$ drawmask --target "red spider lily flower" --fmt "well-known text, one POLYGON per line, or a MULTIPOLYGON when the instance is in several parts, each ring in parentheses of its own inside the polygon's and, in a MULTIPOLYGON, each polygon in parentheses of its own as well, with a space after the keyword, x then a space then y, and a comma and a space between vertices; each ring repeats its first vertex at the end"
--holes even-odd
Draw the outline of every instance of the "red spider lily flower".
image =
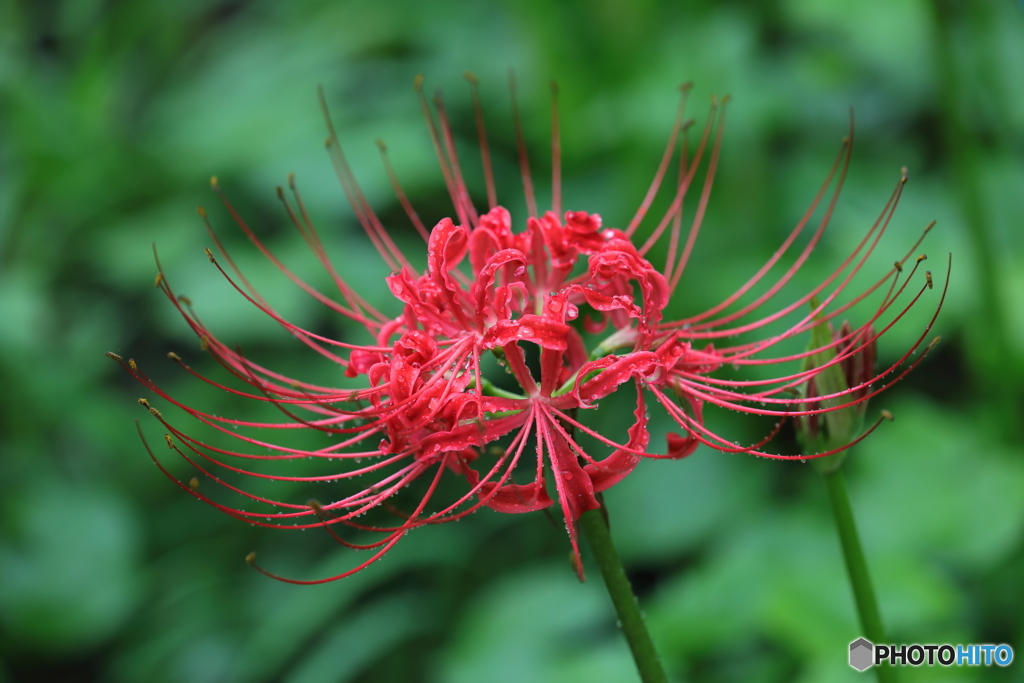
POLYGON ((225 207, 256 248, 301 289, 369 334, 370 345, 337 341, 287 322, 242 274, 199 209, 219 256, 206 254, 239 294, 311 349, 344 369, 347 378, 365 378, 363 389, 343 389, 292 379, 261 365, 220 341, 158 270, 157 283, 210 353, 237 382, 228 385, 195 372, 174 353, 169 356, 201 380, 244 398, 271 405, 284 417, 278 421, 249 421, 215 415, 183 403, 150 380, 133 361, 110 354, 155 394, 220 434, 243 442, 243 452, 188 435, 145 400, 139 401, 166 427, 166 444, 204 476, 261 508, 253 511, 221 502, 175 476, 149 451, 157 465, 187 492, 235 517, 269 528, 324 528, 346 547, 375 551, 362 564, 333 577, 292 583, 319 583, 350 575, 383 556, 411 528, 458 519, 484 507, 511 514, 540 510, 559 503, 582 580, 575 522, 583 512, 600 507, 597 495, 629 474, 642 457, 682 458, 703 442, 719 450, 781 457, 760 450, 764 442, 741 448, 704 427, 703 406, 709 403, 752 413, 804 418, 861 403, 907 373, 918 361, 905 363, 927 334, 894 366, 870 378, 861 377, 811 406, 791 395, 832 366, 847 364, 904 315, 923 289, 876 334, 871 326, 892 310, 911 278, 897 285, 905 256, 887 276, 841 306, 832 306, 875 247, 894 210, 903 181, 860 246, 837 271, 806 296, 750 323, 739 321, 768 302, 804 263, 828 224, 849 160, 849 140, 806 216, 769 262, 733 296, 706 313, 680 320, 664 320, 664 313, 691 253, 708 201, 722 141, 724 103, 714 105, 691 159, 683 120, 686 86, 664 156, 638 212, 625 229, 604 228, 598 214, 562 210, 557 96, 552 103, 552 209, 539 215, 512 84, 514 120, 529 217, 518 231, 508 210, 498 206, 477 83, 471 80, 489 210, 479 214, 465 184, 444 104, 438 96, 432 111, 418 79, 416 88, 457 221, 445 218, 428 231, 402 190, 382 144, 383 161, 398 198, 427 247, 426 269, 419 272, 400 250, 367 201, 353 175, 321 99, 329 131, 327 149, 355 215, 392 273, 385 280, 398 305, 390 315, 373 308, 335 269, 293 182, 278 193, 288 217, 318 258, 339 292, 336 299, 316 290, 277 259, 212 182, 225 207), (834 317, 888 283, 889 287, 870 321, 805 354, 766 359, 763 352, 834 317), (577 411, 594 408, 626 384, 634 385, 636 401, 632 425, 618 441, 584 424, 577 411), (763 278, 803 231, 837 173, 839 177, 826 214, 795 263, 762 296, 730 313, 726 312, 763 278), (328 503, 286 501, 233 483, 240 477, 289 482, 338 482, 339 492, 328 503), (803 358, 835 348, 831 361, 771 380, 723 380, 709 376, 721 366, 770 365, 803 358), (643 244, 633 240, 664 179, 681 137, 680 177, 669 209, 643 244), (650 392, 685 433, 668 435, 667 454, 651 453, 646 400, 650 392), (750 343, 715 348, 714 341, 761 329, 801 308, 817 296, 823 301, 783 332, 750 343), (680 251, 682 203, 706 155, 707 170, 692 228, 680 251), (332 443, 320 448, 292 446, 258 437, 255 430, 327 434, 332 443), (497 388, 482 371, 486 355, 494 355, 518 383, 518 392, 497 388), (415 482, 423 487, 411 511, 398 510, 401 491, 415 482), (336 531, 341 527, 380 534, 376 541, 354 544, 336 531), (668 243, 665 267, 658 270, 646 256, 663 237, 668 243), (581 433, 611 448, 609 455, 595 457, 580 444, 581 433), (464 483, 459 493, 441 501, 444 472, 464 483), (397 523, 371 524, 361 516, 382 509, 397 514, 397 523), (605 339, 588 350, 584 337, 610 329, 605 339), (310 474, 309 458, 324 466, 310 474))

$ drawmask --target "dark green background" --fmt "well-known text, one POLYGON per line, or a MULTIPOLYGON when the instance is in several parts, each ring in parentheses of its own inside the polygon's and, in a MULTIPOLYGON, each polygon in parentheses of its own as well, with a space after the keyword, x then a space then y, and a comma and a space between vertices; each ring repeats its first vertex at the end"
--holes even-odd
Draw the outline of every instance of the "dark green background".
MULTIPOLYGON (((351 554, 322 534, 260 530, 229 519, 179 491, 149 463, 133 427, 144 391, 103 355, 107 350, 133 357, 168 389, 192 404, 245 416, 245 408, 181 372, 164 354, 174 349, 197 367, 209 367, 193 336, 152 284, 154 241, 171 279, 227 343, 284 372, 330 384, 338 375, 226 287, 201 250, 210 245, 193 208, 203 202, 247 274, 295 321, 340 335, 342 327, 279 275, 245 242, 206 185, 212 173, 281 257, 320 286, 329 284, 274 202, 274 187, 294 171, 337 264, 374 302, 388 302, 381 265, 348 209, 327 160, 314 88, 324 84, 344 144, 367 194, 404 243, 416 244, 381 172, 373 139, 385 138, 403 180, 429 221, 448 213, 439 175, 410 85, 417 72, 445 90, 474 189, 480 185, 464 69, 480 76, 497 159, 499 195, 522 220, 504 74, 516 68, 542 204, 547 195, 548 79, 561 84, 567 208, 600 212, 609 226, 628 223, 650 179, 668 132, 679 81, 696 82, 690 113, 701 119, 711 92, 733 95, 721 166, 698 251, 671 307, 675 314, 695 313, 715 303, 764 262, 813 197, 847 129, 849 106, 858 118, 853 166, 831 230, 793 293, 831 271, 871 223, 906 165, 912 180, 869 273, 880 274, 933 218, 939 222, 923 247, 941 283, 946 253, 954 253, 953 285, 936 329, 945 341, 912 376, 872 404, 897 415, 853 454, 848 469, 853 500, 890 636, 898 642, 1009 642, 1022 652, 1024 601, 1024 449, 1020 446, 1024 323, 1024 7, 1020 2, 903 0, 744 2, 612 2, 400 3, 290 2, 0 1, 0 620, 0 681, 289 681, 636 681, 596 571, 580 586, 568 566, 565 533, 541 514, 513 517, 490 512, 411 534, 384 561, 348 580, 313 588, 278 584, 247 568, 242 557, 255 548, 271 569, 311 578, 351 564, 351 554)), ((863 681, 844 662, 857 623, 821 485, 809 466, 701 451, 683 462, 647 462, 607 495, 612 526, 667 667, 677 681, 863 681)), ((891 364, 913 341, 937 299, 934 292, 881 342, 880 357, 891 364)), ((1023 680, 1017 661, 1009 670, 903 670, 906 681, 1023 680)), ((709 422, 739 440, 755 440, 765 425, 709 412, 709 422)), ((144 419, 148 436, 160 443, 160 430, 144 419)))

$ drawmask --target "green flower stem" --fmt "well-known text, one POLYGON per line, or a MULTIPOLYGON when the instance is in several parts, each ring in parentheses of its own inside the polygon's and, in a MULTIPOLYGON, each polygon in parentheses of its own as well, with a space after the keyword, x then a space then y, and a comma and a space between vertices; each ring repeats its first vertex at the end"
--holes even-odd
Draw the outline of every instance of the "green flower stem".
MULTIPOLYGON (((853 591, 859 619, 864 636, 874 643, 888 643, 884 633, 877 601, 853 515, 846 483, 841 467, 828 472, 822 473, 838 531, 848 575, 853 591)), ((890 683, 895 681, 895 671, 886 664, 875 668, 880 683, 890 683)))
MULTIPOLYGON (((494 384, 486 378, 481 378, 481 388, 485 394, 495 396, 514 399, 526 399, 526 396, 513 392, 502 389, 494 384)), ((467 386, 468 390, 476 387, 476 382, 474 378, 467 386)))
POLYGON ((588 542, 599 567, 625 636, 631 650, 639 673, 643 683, 667 683, 667 679, 639 608, 638 602, 613 543, 605 514, 606 508, 602 507, 582 513, 578 525, 588 542))

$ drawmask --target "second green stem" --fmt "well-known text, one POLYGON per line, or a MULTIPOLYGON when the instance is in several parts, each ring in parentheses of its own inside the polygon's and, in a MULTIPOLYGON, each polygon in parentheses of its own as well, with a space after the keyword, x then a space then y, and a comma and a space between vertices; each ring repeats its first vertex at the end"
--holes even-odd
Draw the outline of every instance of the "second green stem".
MULTIPOLYGON (((853 592, 859 619, 864 636, 873 643, 887 643, 882 624, 877 601, 854 518, 844 475, 841 467, 831 472, 822 474, 826 487, 842 548, 847 571, 853 592)), ((875 668, 880 683, 892 683, 895 679, 894 670, 885 665, 875 668)))

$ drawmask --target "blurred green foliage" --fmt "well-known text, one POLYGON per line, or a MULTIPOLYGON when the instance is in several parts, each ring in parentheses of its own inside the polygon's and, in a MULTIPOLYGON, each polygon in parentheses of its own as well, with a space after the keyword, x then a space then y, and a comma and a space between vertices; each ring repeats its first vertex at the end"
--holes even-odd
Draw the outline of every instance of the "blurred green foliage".
MULTIPOLYGON (((691 111, 699 119, 710 92, 733 94, 723 157, 704 231, 674 306, 677 312, 704 310, 741 283, 770 255, 809 203, 847 131, 850 106, 856 114, 854 162, 832 228, 797 288, 829 273, 873 220, 906 165, 912 178, 868 281, 904 252, 931 219, 939 222, 924 246, 940 283, 947 251, 954 254, 951 291, 937 326, 945 341, 914 374, 878 401, 897 416, 853 453, 848 464, 853 500, 890 635, 897 642, 1009 642, 1024 656, 1024 449, 1020 448, 1024 363, 1024 6, 1009 0, 711 2, 419 3, 180 1, 24 0, 0 3, 0 459, 0 681, 235 682, 450 681, 627 681, 636 675, 597 576, 580 586, 569 569, 564 531, 540 514, 512 517, 489 513, 411 534, 384 561, 349 579, 319 587, 284 586, 254 573, 241 559, 254 548, 284 573, 316 577, 350 564, 351 556, 323 534, 263 531, 238 523, 187 497, 150 465, 133 427, 143 390, 102 355, 106 350, 133 357, 173 395, 215 411, 238 408, 163 358, 175 349, 201 370, 210 366, 171 307, 152 287, 154 242, 169 275, 224 338, 285 373, 303 374, 315 360, 226 286, 201 253, 208 242, 193 206, 213 202, 205 183, 212 173, 283 260, 316 284, 328 284, 274 202, 274 187, 293 171, 339 267, 374 302, 387 302, 383 270, 344 202, 324 153, 315 86, 323 83, 345 146, 367 195, 404 243, 415 244, 379 165, 373 139, 386 139, 402 181, 428 221, 446 215, 443 187, 410 86, 416 72, 443 87, 464 150, 476 152, 463 70, 479 75, 494 141, 500 200, 523 215, 504 82, 507 67, 516 67, 536 177, 547 177, 547 80, 561 84, 567 207, 602 213, 608 225, 626 224, 644 193, 667 135, 679 81, 698 84, 691 111)), ((702 451, 682 462, 647 462, 607 495, 613 528, 668 668, 677 681, 852 681, 845 648, 858 629, 821 485, 807 467, 702 451)), ((336 334, 346 333, 256 254, 219 207, 210 213, 242 268, 292 320, 336 334)), ((905 681, 1020 680, 1018 663, 1008 670, 903 670, 905 681)), ((931 312, 925 309, 883 338, 881 363, 896 361, 931 312)), ((711 415, 738 439, 755 439, 764 426, 711 415)))

